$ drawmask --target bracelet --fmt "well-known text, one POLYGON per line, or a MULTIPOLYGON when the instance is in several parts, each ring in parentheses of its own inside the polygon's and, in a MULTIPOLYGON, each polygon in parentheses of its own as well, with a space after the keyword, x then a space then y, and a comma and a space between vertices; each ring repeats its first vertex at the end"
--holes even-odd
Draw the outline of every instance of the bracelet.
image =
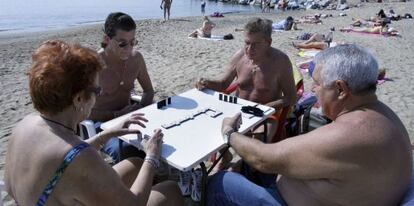
POLYGON ((154 157, 156 156, 147 155, 144 160, 144 162, 146 162, 150 164, 154 169, 158 169, 160 165, 160 163, 158 159, 159 158, 154 157))

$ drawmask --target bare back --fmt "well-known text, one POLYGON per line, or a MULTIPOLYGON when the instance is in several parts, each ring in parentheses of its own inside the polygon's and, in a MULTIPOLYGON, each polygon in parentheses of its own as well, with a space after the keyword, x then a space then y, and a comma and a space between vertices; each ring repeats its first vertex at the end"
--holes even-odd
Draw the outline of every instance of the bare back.
POLYGON ((412 154, 408 134, 398 117, 385 105, 379 102, 366 108, 350 112, 341 116, 334 122, 304 135, 285 140, 280 146, 299 154, 291 159, 297 168, 296 174, 280 177, 278 181, 278 187, 282 195, 289 205, 374 205, 397 205, 404 193, 410 180, 412 163, 412 154), (312 151, 295 151, 296 148, 313 148, 312 151))
POLYGON ((172 1, 170 0, 166 0, 162 1, 164 2, 164 7, 166 8, 170 8, 171 6, 172 1))
MULTIPOLYGON (((23 119, 14 130, 9 143, 7 153, 5 178, 8 186, 8 192, 16 200, 19 205, 34 205, 38 200, 41 194, 45 188, 48 182, 62 162, 67 152, 75 146, 81 143, 74 138, 64 138, 69 136, 67 131, 51 131, 38 115, 32 114, 23 119), (56 134, 60 134, 63 138, 56 136, 56 134), (27 132, 29 130, 32 132, 27 132)), ((60 182, 56 186, 48 200, 46 205, 80 205, 75 200, 74 196, 69 196, 65 197, 61 194, 69 194, 70 190, 73 194, 77 194, 72 190, 80 188, 71 187, 75 182, 68 182, 72 168, 70 164, 60 182), (67 185, 62 188, 61 185, 67 185)))
POLYGON ((235 55, 236 61, 232 61, 231 67, 236 69, 237 77, 237 81, 239 85, 239 97, 263 104, 278 100, 282 97, 283 86, 290 91, 285 91, 285 93, 294 93, 294 83, 291 64, 288 56, 279 50, 272 48, 270 53, 264 62, 258 66, 253 65, 251 60, 248 59, 243 50, 241 50, 235 55))
MULTIPOLYGON (((42 119, 38 114, 31 114, 18 123, 11 136, 7 150, 5 179, 8 193, 14 198, 19 205, 35 205, 50 179, 61 164, 68 151, 82 142, 78 137, 70 134, 64 128, 57 130, 51 129, 42 119)), ((131 200, 133 196, 128 188, 125 186, 115 170, 105 163, 96 150, 92 146, 84 149, 76 156, 63 173, 46 202, 46 205, 115 205, 119 204, 126 205, 137 204, 136 200, 131 200)))

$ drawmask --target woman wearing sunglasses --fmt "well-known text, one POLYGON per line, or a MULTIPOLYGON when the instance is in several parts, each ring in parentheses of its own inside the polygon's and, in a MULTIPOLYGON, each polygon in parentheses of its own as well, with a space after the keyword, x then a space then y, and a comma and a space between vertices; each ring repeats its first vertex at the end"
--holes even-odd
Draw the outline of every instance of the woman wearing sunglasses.
POLYGON ((167 182, 152 186, 154 171, 158 164, 162 141, 162 134, 160 130, 156 130, 146 145, 147 157, 143 160, 137 158, 125 160, 111 167, 103 160, 98 152, 109 138, 120 135, 140 133, 138 130, 128 129, 130 124, 137 124, 143 127, 146 120, 142 113, 134 115, 111 130, 104 131, 84 142, 75 134, 78 123, 88 117, 97 97, 102 92, 98 84, 98 73, 102 68, 96 52, 77 45, 72 45, 59 41, 46 41, 34 52, 32 66, 28 72, 30 93, 34 108, 39 112, 27 116, 22 120, 15 127, 8 143, 5 171, 5 178, 7 191, 20 206, 33 205, 137 205, 183 205, 179 189, 175 183, 167 182))

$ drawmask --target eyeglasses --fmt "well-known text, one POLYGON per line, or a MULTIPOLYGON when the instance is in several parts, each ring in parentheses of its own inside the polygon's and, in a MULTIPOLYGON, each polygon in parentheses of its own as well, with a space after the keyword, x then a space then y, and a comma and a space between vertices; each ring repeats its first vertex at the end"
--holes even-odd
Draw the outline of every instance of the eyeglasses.
POLYGON ((99 87, 89 87, 85 90, 92 93, 93 93, 97 96, 101 96, 102 94, 102 88, 98 86, 99 87))
POLYGON ((114 38, 114 40, 118 42, 118 46, 121 48, 123 48, 127 46, 128 46, 128 44, 132 47, 136 45, 137 45, 138 41, 135 39, 134 39, 129 42, 122 40, 118 40, 114 38))

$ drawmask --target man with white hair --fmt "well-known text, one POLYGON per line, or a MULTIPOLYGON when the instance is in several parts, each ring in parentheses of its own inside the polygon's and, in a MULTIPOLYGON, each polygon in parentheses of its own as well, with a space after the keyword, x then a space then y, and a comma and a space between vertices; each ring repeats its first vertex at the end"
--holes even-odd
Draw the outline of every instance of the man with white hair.
POLYGON ((307 133, 272 144, 268 144, 249 138, 236 132, 241 120, 240 114, 223 120, 222 131, 224 138, 228 143, 250 166, 263 173, 280 173, 278 180, 268 187, 262 187, 254 184, 240 174, 229 172, 220 172, 211 178, 208 185, 208 205, 305 205, 310 206, 317 205, 321 206, 328 205, 398 205, 409 184, 412 165, 412 155, 408 133, 398 117, 391 109, 377 99, 375 92, 378 72, 378 62, 365 48, 351 44, 346 44, 324 50, 315 57, 314 83, 312 89, 316 94, 324 114, 334 122, 307 133))

